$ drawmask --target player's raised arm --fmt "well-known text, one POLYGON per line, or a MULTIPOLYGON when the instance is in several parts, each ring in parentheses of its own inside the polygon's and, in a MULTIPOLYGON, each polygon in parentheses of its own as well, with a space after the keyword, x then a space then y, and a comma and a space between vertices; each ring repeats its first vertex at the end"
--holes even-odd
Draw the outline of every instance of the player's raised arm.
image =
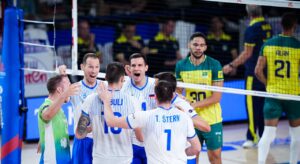
POLYGON ((114 93, 109 92, 107 88, 104 84, 105 83, 100 83, 98 89, 97 87, 97 91, 99 98, 103 101, 104 107, 104 115, 107 125, 111 127, 117 127, 129 129, 130 128, 127 123, 125 117, 115 117, 112 110, 111 106, 111 102, 112 94, 114 93))

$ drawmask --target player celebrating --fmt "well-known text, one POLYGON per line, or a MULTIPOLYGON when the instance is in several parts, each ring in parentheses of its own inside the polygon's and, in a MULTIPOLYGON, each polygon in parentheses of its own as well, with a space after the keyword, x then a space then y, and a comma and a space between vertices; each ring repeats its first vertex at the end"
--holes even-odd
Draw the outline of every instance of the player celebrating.
MULTIPOLYGON (((100 69, 100 60, 98 56, 96 54, 92 53, 87 53, 83 58, 83 62, 81 65, 81 69, 83 70, 84 74, 84 79, 79 82, 81 86, 81 91, 79 95, 73 96, 71 98, 71 102, 74 113, 74 132, 76 129, 79 118, 81 114, 81 106, 86 97, 92 93, 95 93, 98 85, 100 81, 96 79, 100 69)), ((91 164, 92 162, 92 156, 93 142, 92 137, 93 139, 92 133, 88 133, 85 138, 81 139, 76 138, 76 135, 74 138, 72 154, 72 160, 73 164, 80 164, 84 163, 87 164, 91 164)), ((65 66, 61 66, 60 65, 59 70, 61 74, 65 74, 66 72, 66 67, 65 66)))
MULTIPOLYGON (((82 106, 82 113, 79 120, 76 132, 76 136, 79 138, 85 137, 88 130, 87 124, 91 124, 94 139, 93 152, 93 163, 120 163, 127 164, 132 162, 133 153, 132 152, 132 140, 131 136, 133 131, 130 129, 123 129, 111 126, 105 122, 104 115, 105 114, 103 102, 99 98, 97 92, 88 96, 82 106)), ((112 105, 114 115, 118 117, 126 116, 130 114, 135 112, 139 107, 138 100, 131 96, 129 96, 121 90, 124 81, 125 71, 123 65, 120 63, 112 63, 107 66, 106 79, 108 83, 108 90, 114 92, 113 99, 108 103, 112 105)), ((134 131, 137 133, 140 133, 139 129, 134 131)), ((136 134, 137 137, 141 136, 141 134, 136 134)))
MULTIPOLYGON (((283 29, 283 33, 270 39, 263 45, 255 71, 257 77, 262 83, 266 85, 267 92, 287 94, 296 95, 300 95, 299 69, 300 63, 300 43, 293 35, 296 29, 297 23, 297 17, 293 14, 289 13, 282 16, 281 24, 283 29), (265 66, 267 66, 267 77, 264 73, 265 66)), ((258 147, 258 163, 265 163, 269 151, 270 145, 276 137, 276 131, 279 119, 284 111, 289 119, 291 140, 290 151, 290 164, 296 164, 300 148, 300 113, 299 109, 300 103, 299 101, 285 100, 270 98, 265 98, 264 109, 265 128, 262 137, 259 142, 258 147)))
POLYGON ((104 115, 108 125, 110 126, 124 128, 134 128, 138 127, 142 128, 145 139, 145 147, 147 155, 147 162, 150 163, 186 163, 187 160, 186 155, 194 155, 200 152, 200 144, 195 132, 191 119, 184 113, 171 105, 171 100, 173 96, 172 85, 165 81, 160 81, 156 87, 155 85, 155 92, 158 106, 156 109, 147 111, 139 111, 126 117, 115 117, 111 108, 110 101, 111 103, 111 93, 107 91, 105 85, 100 85, 99 96, 103 102, 105 107, 104 115), (190 147, 186 148, 186 144, 187 140, 191 143, 190 147))
MULTIPOLYGON (((159 80, 164 80, 169 82, 173 86, 172 89, 174 93, 173 99, 171 101, 172 104, 181 109, 191 118, 195 127, 196 128, 201 131, 206 132, 210 132, 211 129, 208 123, 201 118, 194 110, 192 106, 185 100, 180 97, 176 92, 177 83, 176 78, 172 73, 168 72, 162 72, 157 74, 156 75, 155 73, 154 78, 156 78, 156 84, 157 84, 159 80)), ((188 157, 188 164, 196 164, 197 161, 195 156, 191 156, 193 157, 188 157)))
MULTIPOLYGON (((148 69, 147 61, 145 56, 139 53, 135 53, 130 56, 129 61, 130 62, 129 69, 127 73, 130 77, 130 79, 125 82, 123 87, 122 90, 126 92, 130 95, 133 96, 142 102, 140 109, 145 110, 143 111, 154 109, 156 106, 154 96, 154 92, 155 80, 146 76, 146 73, 148 69)), ((146 163, 147 161, 145 150, 143 144, 144 143, 139 142, 134 136, 133 141, 133 153, 134 151, 133 160, 133 164, 135 164, 146 163)))

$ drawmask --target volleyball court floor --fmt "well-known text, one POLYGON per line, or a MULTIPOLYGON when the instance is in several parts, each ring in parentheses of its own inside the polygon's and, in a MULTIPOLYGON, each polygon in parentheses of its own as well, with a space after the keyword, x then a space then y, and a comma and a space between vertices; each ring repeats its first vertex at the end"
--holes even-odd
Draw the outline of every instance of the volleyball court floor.
MULTIPOLYGON (((222 151, 222 160, 223 164, 253 164, 257 163, 257 148, 245 149, 242 148, 242 145, 245 140, 245 136, 247 124, 235 124, 233 125, 224 125, 223 133, 224 141, 224 145, 222 151)), ((287 121, 280 121, 277 132, 276 138, 270 149, 270 152, 267 161, 268 164, 280 163, 280 164, 284 163, 288 163, 289 159, 289 143, 290 143, 288 123, 287 121)), ((24 143, 22 151, 22 163, 26 164, 29 163, 39 163, 40 155, 36 153, 37 144, 28 143, 24 143)), ((204 148, 200 155, 200 163, 205 164, 209 163, 208 161, 207 154, 204 148)), ((300 164, 300 160, 298 163, 300 164)))

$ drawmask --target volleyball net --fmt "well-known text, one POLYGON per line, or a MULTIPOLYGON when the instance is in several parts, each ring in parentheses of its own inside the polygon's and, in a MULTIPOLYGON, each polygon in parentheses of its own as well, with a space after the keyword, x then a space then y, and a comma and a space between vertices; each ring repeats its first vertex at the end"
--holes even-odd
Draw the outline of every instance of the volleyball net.
MULTIPOLYGON (((151 76, 159 72, 166 71, 175 72, 175 61, 188 55, 189 51, 188 45, 190 36, 195 32, 201 32, 207 35, 207 49, 205 54, 218 60, 223 66, 232 62, 244 50, 244 36, 246 28, 249 26, 250 21, 245 8, 245 4, 254 4, 262 6, 262 15, 271 27, 271 33, 267 34, 265 40, 282 32, 280 21, 281 16, 286 12, 294 12, 299 15, 299 2, 270 0, 266 1, 248 0, 242 0, 238 1, 228 0, 190 1, 182 2, 169 0, 162 2, 154 2, 134 1, 128 4, 117 4, 124 7, 116 8, 114 2, 105 2, 102 4, 80 4, 75 0, 70 4, 64 4, 61 2, 47 4, 52 7, 54 16, 48 15, 50 21, 44 23, 46 41, 42 41, 40 33, 36 35, 38 29, 30 30, 32 24, 37 22, 31 21, 26 21, 24 34, 25 38, 25 70, 30 71, 35 70, 34 74, 26 74, 25 79, 28 86, 36 81, 42 85, 46 83, 46 75, 51 76, 49 73, 57 72, 57 66, 63 64, 67 65, 68 70, 67 72, 73 75, 83 75, 82 71, 78 71, 80 58, 85 54, 84 46, 89 40, 79 43, 85 35, 91 34, 95 36, 93 41, 95 42, 93 50, 101 55, 102 60, 100 78, 105 77, 105 69, 108 63, 122 59, 128 60, 129 55, 136 52, 144 53, 148 57, 149 68, 148 75, 151 76), (63 14, 58 12, 59 7, 66 6, 73 9, 63 14), (134 35, 133 39, 137 47, 127 41, 126 35, 134 35), (82 21, 88 21, 89 27, 79 27, 82 21), (40 42, 45 47, 37 46, 34 42, 40 42), (44 50, 44 55, 35 55, 44 50), (27 34, 31 36, 29 40, 26 39, 27 34), (43 61, 38 58, 43 56, 43 61), (29 44, 30 39, 33 43, 29 44), (170 34, 170 37, 164 35, 170 34)), ((224 87, 218 87, 196 84, 179 83, 180 87, 215 91, 228 93, 278 98, 294 100, 299 100, 299 96, 273 93, 268 93, 260 91, 246 90, 245 74, 247 70, 243 64, 233 72, 225 76, 225 83, 224 87)), ((277 63, 277 74, 284 74, 289 70, 281 64, 277 63)), ((296 38, 300 39, 300 31, 298 27, 295 34, 296 38)))
MULTIPOLYGON (((84 45, 90 41, 94 42, 92 50, 101 56, 101 71, 97 77, 104 78, 106 66, 111 62, 125 59, 125 64, 130 54, 138 52, 147 55, 149 66, 149 77, 158 72, 168 71, 175 72, 175 65, 178 60, 186 58, 190 50, 188 46, 190 36, 196 32, 201 32, 207 35, 207 50, 205 54, 218 60, 223 67, 239 56, 244 48, 244 36, 246 28, 251 24, 246 12, 245 5, 250 4, 261 5, 264 19, 270 24, 272 33, 266 39, 281 33, 280 18, 285 12, 293 12, 299 15, 300 2, 295 1, 261 0, 217 0, 195 1, 191 0, 181 1, 171 0, 159 1, 133 0, 129 2, 115 2, 105 1, 86 3, 81 4, 75 0, 71 2, 65 2, 61 0, 51 1, 43 1, 39 3, 21 3, 16 5, 24 10, 24 19, 22 12, 12 9, 6 13, 7 19, 3 22, 11 24, 4 29, 3 56, 5 75, 2 89, 3 125, 3 133, 9 134, 2 137, 2 155, 1 160, 5 163, 16 163, 12 160, 19 161, 19 151, 14 151, 21 149, 24 115, 21 110, 26 111, 25 97, 35 97, 47 95, 46 85, 47 81, 53 74, 58 73, 57 67, 62 64, 67 65, 67 74, 83 76, 83 72, 79 70, 80 58, 85 54, 84 45), (84 21, 88 21, 88 26, 80 24, 84 21), (16 124, 18 121, 18 126, 10 126, 16 124)), ((245 78, 245 66, 241 65, 235 71, 224 78, 224 87, 204 85, 200 82, 190 83, 179 82, 178 86, 184 88, 225 93, 222 102, 244 102, 244 95, 248 95, 300 101, 300 96, 293 94, 281 94, 247 89, 245 78)), ((289 61, 278 61, 274 72, 281 77, 296 73, 291 71, 300 70, 291 67, 289 61)), ((230 104, 222 105, 223 110, 241 110, 230 104)), ((295 37, 300 40, 300 29, 296 28, 295 37)))

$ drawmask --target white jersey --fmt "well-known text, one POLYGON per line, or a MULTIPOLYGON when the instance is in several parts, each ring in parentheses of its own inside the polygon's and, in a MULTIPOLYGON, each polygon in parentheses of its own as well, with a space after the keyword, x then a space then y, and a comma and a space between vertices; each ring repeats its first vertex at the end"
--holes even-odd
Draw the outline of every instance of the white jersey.
POLYGON ((178 96, 178 95, 177 93, 173 99, 172 98, 171 104, 181 107, 186 114, 191 118, 194 118, 192 117, 197 116, 197 114, 192 106, 185 100, 178 96))
MULTIPOLYGON (((124 129, 120 128, 108 127, 104 119, 104 107, 103 103, 99 98, 97 92, 87 97, 85 101, 82 106, 83 114, 88 114, 91 121, 92 126, 93 140, 93 163, 127 164, 131 163, 133 155, 132 144, 132 140, 131 140, 133 133, 133 129, 124 129)), ((134 113, 139 105, 137 103, 139 102, 135 98, 128 95, 121 91, 114 91, 113 96, 111 103, 114 115, 119 117, 128 115, 134 113)))
MULTIPOLYGON (((81 90, 80 94, 73 96, 71 96, 71 104, 73 109, 74 119, 74 135, 76 132, 77 124, 82 112, 81 111, 81 106, 88 95, 93 94, 91 93, 96 93, 96 90, 98 86, 101 81, 99 80, 97 80, 95 86, 91 87, 87 86, 82 79, 80 82, 79 80, 81 90)), ((88 133, 87 136, 87 137, 92 138, 92 133, 88 133)))
MULTIPOLYGON (((144 110, 143 111, 154 109, 156 106, 155 95, 154 90, 155 84, 155 80, 154 78, 146 77, 146 82, 144 86, 142 87, 138 87, 136 86, 131 78, 126 79, 126 81, 123 86, 121 90, 132 96, 138 99, 141 103, 140 110, 144 110)), ((143 143, 137 140, 135 135, 133 135, 133 144, 140 146, 143 146, 143 143)))
POLYGON ((196 136, 196 135, 192 121, 188 116, 188 115, 174 107, 167 109, 161 107, 155 109, 150 111, 140 111, 130 115, 127 118, 127 122, 129 127, 133 128, 140 127, 143 129, 144 137, 144 143, 147 156, 148 163, 152 164, 161 163, 175 163, 177 164, 182 163, 186 164, 187 160, 187 157, 185 152, 187 140, 192 138, 196 136))
MULTIPOLYGON (((195 117, 196 115, 197 117, 197 114, 194 109, 187 101, 183 99, 179 96, 178 95, 177 93, 173 99, 172 99, 171 103, 174 105, 181 107, 186 114, 191 118, 195 117)), ((192 159, 196 158, 195 154, 194 156, 188 156, 188 159, 192 159)), ((190 147, 190 143, 188 142, 187 141, 186 147, 190 147)))

